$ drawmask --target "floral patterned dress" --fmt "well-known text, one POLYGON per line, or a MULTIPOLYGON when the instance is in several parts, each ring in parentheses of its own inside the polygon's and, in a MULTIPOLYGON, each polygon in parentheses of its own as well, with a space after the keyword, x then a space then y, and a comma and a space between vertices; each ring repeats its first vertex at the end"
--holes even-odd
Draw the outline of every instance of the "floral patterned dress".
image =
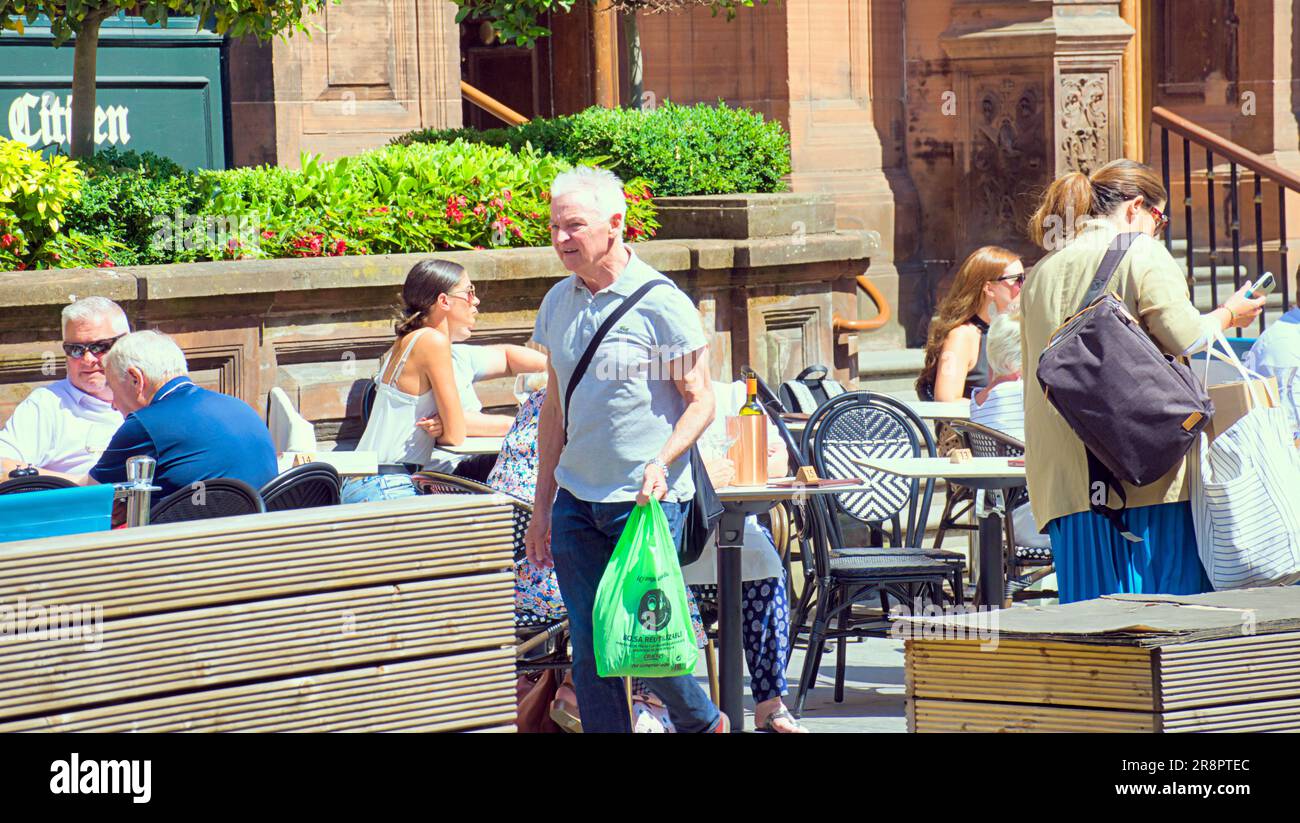
MULTIPOLYGON (((537 444, 540 416, 546 393, 544 388, 531 394, 522 404, 511 428, 504 438, 498 459, 487 479, 487 484, 495 490, 509 495, 531 506, 534 502, 539 457, 537 444)), ((553 569, 541 570, 522 555, 515 562, 515 606, 517 611, 548 620, 562 620, 567 614, 553 569)), ((704 631, 697 606, 688 589, 692 621, 698 644, 704 646, 704 631)))

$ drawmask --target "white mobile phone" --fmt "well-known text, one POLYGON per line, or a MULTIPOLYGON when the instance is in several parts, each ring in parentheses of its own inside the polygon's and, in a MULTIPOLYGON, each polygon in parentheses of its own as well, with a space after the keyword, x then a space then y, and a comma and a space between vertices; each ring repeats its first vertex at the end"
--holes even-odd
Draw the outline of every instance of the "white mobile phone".
POLYGON ((1276 286, 1276 280, 1274 276, 1271 272, 1266 272, 1259 278, 1258 282, 1254 283, 1246 296, 1250 299, 1254 299, 1259 297, 1268 295, 1276 286))

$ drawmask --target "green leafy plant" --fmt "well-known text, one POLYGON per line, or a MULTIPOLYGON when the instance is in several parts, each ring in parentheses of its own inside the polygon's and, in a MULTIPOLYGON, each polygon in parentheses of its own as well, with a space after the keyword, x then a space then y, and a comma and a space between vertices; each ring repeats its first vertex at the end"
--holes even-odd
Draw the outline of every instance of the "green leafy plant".
POLYGON ((323 7, 323 0, 0 0, 0 29, 21 32, 44 15, 48 20, 56 47, 76 35, 72 89, 73 105, 70 153, 73 158, 85 157, 94 153, 93 127, 96 108, 96 68, 99 31, 105 20, 123 11, 141 16, 150 24, 166 24, 169 16, 194 16, 211 23, 217 32, 235 37, 254 35, 266 41, 277 35, 308 30, 306 20, 323 7))
POLYGON ((575 115, 551 119, 537 119, 516 127, 478 132, 468 129, 416 131, 395 140, 403 144, 467 141, 507 146, 518 152, 530 146, 574 163, 604 157, 602 164, 626 178, 644 178, 657 196, 668 196, 783 191, 784 177, 791 171, 789 137, 779 122, 765 121, 761 115, 721 103, 714 105, 679 106, 669 102, 651 111, 593 107, 575 115))
POLYGON ((64 209, 79 197, 82 180, 76 163, 64 157, 56 156, 46 160, 40 154, 13 140, 0 139, 0 268, 7 270, 21 270, 59 261, 59 251, 48 244, 57 237, 64 220, 64 209))
MULTIPOLYGON (((499 147, 459 142, 394 146, 332 162, 305 155, 299 171, 265 167, 199 173, 198 182, 207 202, 204 213, 257 228, 256 242, 234 249, 218 247, 221 256, 306 257, 548 245, 549 241, 549 184, 569 163, 526 146, 519 154, 499 147)), ((633 179, 627 183, 629 240, 650 237, 658 227, 647 181, 633 179)))
POLYGON ((67 209, 67 228, 89 236, 102 237, 115 243, 115 253, 109 259, 117 265, 153 264, 176 260, 176 255, 154 242, 160 220, 179 220, 202 209, 203 201, 192 174, 170 160, 152 153, 139 154, 110 147, 79 163, 86 174, 81 199, 67 209))

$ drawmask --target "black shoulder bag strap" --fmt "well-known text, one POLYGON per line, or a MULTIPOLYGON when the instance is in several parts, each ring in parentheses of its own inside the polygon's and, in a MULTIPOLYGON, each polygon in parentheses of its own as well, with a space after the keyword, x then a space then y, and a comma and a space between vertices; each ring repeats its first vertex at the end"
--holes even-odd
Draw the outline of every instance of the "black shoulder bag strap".
MULTIPOLYGON (((1090 509, 1093 513, 1107 518, 1117 531, 1130 542, 1141 542, 1142 538, 1134 534, 1129 530, 1126 520, 1127 496, 1122 484, 1111 471, 1092 451, 1085 446, 1088 469, 1088 490, 1090 509), (1114 493, 1120 504, 1118 508, 1108 507, 1108 491, 1114 493)), ((1103 257, 1096 274, 1076 312, 1081 312, 1101 296, 1138 233, 1132 232, 1118 235, 1103 257)))
POLYGON ((600 326, 584 351, 577 364, 567 386, 564 401, 564 428, 567 441, 567 430, 570 402, 576 387, 583 377, 603 340, 612 329, 630 309, 634 307, 649 291, 658 286, 664 285, 673 286, 671 281, 656 279, 642 285, 619 305, 600 326))

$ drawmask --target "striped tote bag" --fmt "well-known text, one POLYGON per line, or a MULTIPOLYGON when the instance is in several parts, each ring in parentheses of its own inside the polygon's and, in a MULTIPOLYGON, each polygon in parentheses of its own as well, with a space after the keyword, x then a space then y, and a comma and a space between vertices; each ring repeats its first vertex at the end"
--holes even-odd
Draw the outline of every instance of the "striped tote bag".
POLYGON ((1216 590, 1290 584, 1300 581, 1300 449, 1296 449, 1286 409, 1256 406, 1211 442, 1204 432, 1189 467, 1191 501, 1199 555, 1207 575, 1216 590))

